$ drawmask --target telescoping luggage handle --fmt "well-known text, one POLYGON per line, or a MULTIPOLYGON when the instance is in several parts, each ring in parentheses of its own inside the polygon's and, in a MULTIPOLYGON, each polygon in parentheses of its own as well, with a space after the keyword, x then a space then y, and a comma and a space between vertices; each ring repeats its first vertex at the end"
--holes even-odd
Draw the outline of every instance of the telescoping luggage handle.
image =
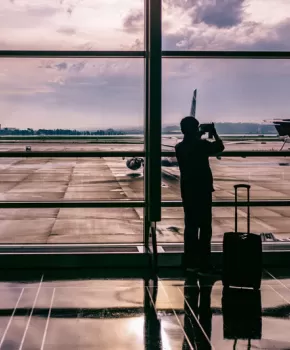
POLYGON ((251 186, 247 184, 236 184, 238 185, 234 185, 235 193, 235 232, 237 232, 237 194, 237 190, 240 188, 246 188, 247 190, 247 233, 250 233, 250 190, 251 186))

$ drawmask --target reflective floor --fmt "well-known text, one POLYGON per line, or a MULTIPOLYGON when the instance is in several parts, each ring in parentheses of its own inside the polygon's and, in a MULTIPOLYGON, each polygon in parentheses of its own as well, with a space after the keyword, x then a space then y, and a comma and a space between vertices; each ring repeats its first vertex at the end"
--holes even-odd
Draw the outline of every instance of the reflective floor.
POLYGON ((0 290, 0 349, 135 349, 269 349, 290 349, 290 269, 270 269, 264 270, 261 292, 236 289, 225 292, 219 278, 204 278, 198 279, 192 274, 181 278, 180 270, 160 270, 158 280, 151 279, 147 271, 119 271, 110 270, 92 271, 88 270, 40 271, 1 271, 0 290))

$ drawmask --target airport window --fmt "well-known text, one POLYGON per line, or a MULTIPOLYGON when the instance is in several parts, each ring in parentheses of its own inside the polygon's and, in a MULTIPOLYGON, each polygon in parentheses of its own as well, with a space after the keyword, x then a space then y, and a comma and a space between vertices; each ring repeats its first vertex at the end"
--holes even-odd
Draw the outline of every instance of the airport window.
MULTIPOLYGON (((287 92, 290 88, 290 68, 288 59, 279 61, 262 59, 258 60, 248 59, 237 60, 231 59, 213 59, 209 60, 197 59, 176 59, 163 59, 163 112, 162 116, 163 146, 163 152, 173 150, 173 146, 180 141, 180 129, 179 124, 180 116, 189 114, 195 88, 196 90, 196 117, 202 123, 215 122, 217 129, 224 141, 226 151, 279 151, 283 143, 274 125, 269 121, 277 116, 277 111, 285 112, 290 109, 290 104, 287 92), (280 91, 276 98, 275 91, 280 91), (177 85, 181 89, 174 89, 177 85)), ((234 200, 233 185, 240 182, 251 184, 251 199, 258 200, 272 199, 276 200, 289 198, 290 193, 288 189, 289 175, 289 163, 287 158, 247 158, 243 159, 226 157, 219 159, 212 157, 210 161, 213 172, 215 191, 213 195, 214 200, 234 200)), ((175 157, 163 157, 162 162, 162 200, 180 200, 179 178, 180 174, 175 157)), ((285 145, 284 150, 289 150, 289 146, 285 145)))
MULTIPOLYGON (((0 151, 43 152, 74 152, 103 152, 102 156, 89 158, 71 157, 13 158, 1 158, 1 196, 4 201, 119 201, 144 200, 144 164, 143 157, 107 157, 107 151, 144 152, 144 143, 142 138, 144 121, 144 63, 142 58, 66 58, 2 58, 0 62, 0 78, 1 138, 0 151)), ((28 209, 2 209, 1 216, 2 227, 0 243, 20 243, 106 243, 115 243, 142 242, 142 208, 124 208, 124 212, 120 209, 84 209, 48 208, 33 211, 32 215, 28 209), (127 236, 122 241, 121 232, 127 236), (67 211, 74 215, 67 217, 67 211), (133 229, 137 235, 131 234, 133 229)))
MULTIPOLYGON (((290 213, 289 208, 281 206, 277 207, 261 207, 251 207, 251 223, 250 228, 252 233, 258 234, 262 234, 262 240, 269 243, 290 242, 288 230, 290 222, 290 213)), ((182 208, 169 208, 162 208, 162 220, 157 226, 157 239, 160 244, 173 243, 183 243, 184 223, 184 214, 182 208)), ((224 233, 234 231, 234 208, 228 207, 213 207, 213 214, 212 227, 213 231, 212 242, 222 243, 223 239, 224 233)), ((238 209, 239 221, 238 228, 242 233, 247 231, 247 209, 242 207, 238 209)))
MULTIPOLYGON (((218 10, 227 15, 223 18, 217 18, 217 2, 180 1, 122 1, 112 0, 98 3, 92 0, 77 1, 72 4, 64 0, 54 4, 7 1, 1 10, 5 21, 1 22, 0 46, 0 108, 1 116, 0 159, 1 199, 0 222, 0 244, 52 243, 144 244, 157 250, 156 244, 176 243, 183 244, 183 213, 180 200, 179 175, 173 147, 181 138, 179 119, 191 112, 193 95, 195 89, 195 114, 201 122, 215 122, 227 148, 221 157, 210 159, 214 177, 213 241, 221 242, 223 232, 233 229, 233 185, 240 182, 252 185, 252 228, 259 233, 273 233, 271 242, 288 237, 287 227, 289 199, 289 149, 287 143, 287 124, 275 124, 274 118, 284 118, 289 109, 289 54, 285 37, 287 4, 277 12, 269 0, 261 13, 253 2, 229 6, 225 0, 218 10), (110 21, 101 20, 109 13, 110 21)), ((244 208, 238 211, 245 218, 244 208)))
MULTIPOLYGON (((57 244, 96 244, 100 245, 109 244, 137 244, 139 245, 143 243, 143 208, 125 207, 121 208, 53 208, 21 209, 0 209, 0 216, 1 244, 30 244, 46 245, 57 244)), ((86 200, 86 196, 82 196, 82 200, 86 200)))
POLYGON ((127 51, 144 49, 144 0, 128 0, 124 1, 114 0, 99 1, 89 0, 76 0, 72 1, 64 0, 52 1, 48 0, 36 1, 25 0, 21 1, 3 0, 1 7, 0 40, 2 49, 13 50, 77 50, 81 51, 96 50, 123 50, 127 51))
POLYGON ((183 0, 177 1, 167 0, 163 0, 163 50, 188 51, 254 51, 289 51, 290 45, 286 34, 289 29, 289 25, 288 14, 290 10, 290 3, 282 0, 270 0, 266 1, 256 0, 237 1, 219 0, 203 0, 191 1, 183 0))

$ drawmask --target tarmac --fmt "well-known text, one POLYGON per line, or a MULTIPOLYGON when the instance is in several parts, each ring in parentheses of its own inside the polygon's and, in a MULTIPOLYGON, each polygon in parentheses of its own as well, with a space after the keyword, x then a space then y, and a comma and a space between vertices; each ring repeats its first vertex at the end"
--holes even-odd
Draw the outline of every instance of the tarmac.
MULTIPOLYGON (((20 201, 71 200, 144 200, 144 184, 143 169, 132 171, 126 167, 126 161, 121 158, 0 158, 0 200, 20 201)), ((143 208, 106 208, 40 209, 0 209, 0 244, 56 243, 143 243, 143 208)), ((273 158, 233 158, 211 159, 215 190, 213 200, 234 200, 233 184, 248 183, 252 186, 251 199, 288 199, 290 195, 290 162, 288 158, 277 157, 273 158)), ((286 207, 251 208, 251 231, 255 233, 272 232, 277 239, 288 240, 290 223, 290 209, 286 207)), ((158 225, 158 242, 170 243, 183 241, 183 208, 163 208, 162 213, 162 220, 158 225)), ((32 151, 80 151, 99 150, 138 151, 142 150, 143 145, 72 143, 34 143, 32 145, 32 151)), ((213 241, 221 241, 224 232, 234 230, 234 208, 213 208, 213 241)), ((162 200, 180 200, 179 179, 179 171, 177 167, 162 167, 162 200)), ((226 150, 279 150, 282 142, 271 142, 264 144, 259 142, 226 145, 226 150)), ((0 151, 25 151, 26 143, 0 143, 0 151)), ((240 208, 239 230, 246 230, 246 208, 240 208)), ((241 193, 241 198, 245 199, 245 192, 241 193)))

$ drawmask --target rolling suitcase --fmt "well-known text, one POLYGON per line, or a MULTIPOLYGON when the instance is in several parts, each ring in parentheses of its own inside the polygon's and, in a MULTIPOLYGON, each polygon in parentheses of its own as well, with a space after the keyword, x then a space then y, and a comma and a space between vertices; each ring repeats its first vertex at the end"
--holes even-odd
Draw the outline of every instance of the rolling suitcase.
POLYGON ((259 289, 261 284, 262 270, 262 243, 260 235, 250 233, 250 185, 242 184, 234 185, 235 193, 235 232, 227 232, 224 234, 223 247, 223 264, 222 279, 224 287, 249 287, 255 289, 259 289), (239 188, 247 188, 247 233, 238 232, 237 227, 237 193, 239 188))

